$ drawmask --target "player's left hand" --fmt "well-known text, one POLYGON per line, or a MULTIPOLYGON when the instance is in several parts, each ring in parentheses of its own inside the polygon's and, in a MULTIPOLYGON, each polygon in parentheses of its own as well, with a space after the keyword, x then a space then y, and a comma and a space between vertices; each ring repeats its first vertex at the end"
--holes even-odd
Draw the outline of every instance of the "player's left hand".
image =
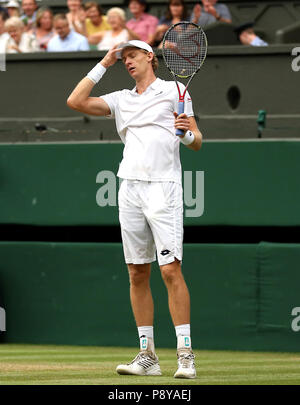
POLYGON ((182 129, 185 133, 188 129, 189 131, 190 122, 188 116, 184 113, 179 115, 175 112, 174 111, 175 123, 175 128, 178 129, 182 129))

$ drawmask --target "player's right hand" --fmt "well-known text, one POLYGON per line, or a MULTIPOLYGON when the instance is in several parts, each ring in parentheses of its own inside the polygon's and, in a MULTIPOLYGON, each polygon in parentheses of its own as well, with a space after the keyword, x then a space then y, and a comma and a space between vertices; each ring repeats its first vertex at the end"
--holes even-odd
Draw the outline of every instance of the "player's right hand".
POLYGON ((106 68, 107 68, 115 64, 117 60, 117 52, 118 52, 122 49, 118 48, 118 45, 115 45, 114 47, 110 49, 101 61, 101 64, 106 68))

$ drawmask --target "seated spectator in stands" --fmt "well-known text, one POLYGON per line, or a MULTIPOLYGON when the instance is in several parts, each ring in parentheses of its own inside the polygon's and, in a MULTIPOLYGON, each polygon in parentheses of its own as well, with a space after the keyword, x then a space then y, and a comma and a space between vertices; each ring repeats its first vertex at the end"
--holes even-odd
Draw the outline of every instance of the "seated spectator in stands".
POLYGON ((110 30, 111 28, 107 21, 107 16, 103 15, 103 13, 100 5, 95 2, 91 1, 86 3, 85 2, 84 9, 85 7, 86 17, 85 24, 86 36, 89 37, 89 36, 102 31, 110 30))
POLYGON ((86 13, 83 5, 82 4, 82 0, 67 0, 67 4, 69 11, 66 15, 69 23, 70 28, 74 30, 82 35, 85 35, 85 27, 86 13))
POLYGON ((150 39, 149 42, 150 45, 159 47, 163 46, 161 42, 165 33, 172 24, 175 24, 181 21, 188 21, 187 12, 187 8, 184 0, 169 0, 167 10, 164 16, 160 18, 158 25, 155 32, 150 39))
POLYGON ((232 18, 230 12, 228 8, 225 4, 217 3, 218 0, 202 0, 203 8, 199 3, 194 6, 192 15, 190 20, 196 24, 204 27, 213 23, 217 22, 232 23, 232 18))
POLYGON ((0 5, 0 12, 4 11, 7 15, 7 11, 6 7, 4 7, 0 5))
POLYGON ((45 51, 50 40, 55 34, 53 27, 53 14, 50 8, 40 8, 37 12, 36 18, 36 22, 34 28, 29 32, 35 35, 41 51, 45 51))
POLYGON ((126 25, 127 27, 138 35, 139 39, 148 43, 151 39, 155 31, 158 24, 158 20, 157 17, 151 15, 146 12, 148 8, 146 0, 129 0, 129 10, 134 17, 128 21, 126 25))
POLYGON ((53 22, 54 28, 57 34, 48 42, 47 51, 50 52, 61 52, 84 51, 89 51, 89 45, 86 37, 76 32, 70 28, 67 18, 65 14, 58 14, 54 16, 53 22))
POLYGON ((18 53, 39 52, 39 46, 35 37, 31 34, 25 31, 25 26, 23 22, 20 18, 16 17, 11 17, 5 21, 5 29, 8 33, 10 37, 6 45, 6 53, 18 53))
POLYGON ((241 25, 235 28, 234 30, 237 34, 240 41, 243 45, 260 46, 268 46, 268 43, 266 42, 256 35, 253 28, 254 24, 253 22, 249 22, 241 25))
POLYGON ((7 42, 9 39, 10 38, 8 33, 6 31, 5 33, 5 28, 4 26, 7 19, 7 14, 5 10, 3 9, 1 10, 0 11, 0 54, 2 54, 6 53, 6 48, 7 42))
POLYGON ((6 7, 9 17, 13 17, 14 16, 19 17, 20 15, 20 8, 19 3, 15 0, 11 0, 7 3, 6 7))
POLYGON ((25 30, 28 31, 33 28, 33 24, 35 23, 36 19, 36 14, 38 6, 37 5, 36 0, 22 0, 22 8, 24 13, 20 17, 23 22, 25 26, 25 30))
POLYGON ((132 39, 138 39, 138 36, 136 34, 126 27, 126 18, 125 13, 122 9, 117 7, 113 7, 107 11, 108 22, 111 26, 111 30, 107 31, 103 31, 95 34, 89 37, 90 44, 98 44, 97 46, 98 50, 107 50, 118 44, 122 42, 126 42, 132 39))

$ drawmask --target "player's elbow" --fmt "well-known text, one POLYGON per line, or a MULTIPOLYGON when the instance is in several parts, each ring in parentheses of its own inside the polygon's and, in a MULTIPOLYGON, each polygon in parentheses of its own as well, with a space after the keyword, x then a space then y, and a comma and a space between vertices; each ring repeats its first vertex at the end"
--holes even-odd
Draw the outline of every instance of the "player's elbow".
POLYGON ((70 95, 67 100, 67 103, 68 107, 74 110, 80 110, 81 106, 79 102, 71 95, 70 95))
POLYGON ((190 145, 190 149, 192 149, 194 151, 199 151, 201 147, 201 144, 198 144, 196 141, 194 144, 190 145))
POLYGON ((197 135, 195 140, 191 146, 194 151, 199 151, 201 149, 202 143, 202 133, 201 135, 200 133, 198 137, 197 135))
POLYGON ((193 150, 195 151, 199 151, 201 148, 201 143, 197 143, 194 147, 193 150))
POLYGON ((67 100, 67 106, 72 109, 75 109, 75 103, 73 97, 70 95, 67 100))

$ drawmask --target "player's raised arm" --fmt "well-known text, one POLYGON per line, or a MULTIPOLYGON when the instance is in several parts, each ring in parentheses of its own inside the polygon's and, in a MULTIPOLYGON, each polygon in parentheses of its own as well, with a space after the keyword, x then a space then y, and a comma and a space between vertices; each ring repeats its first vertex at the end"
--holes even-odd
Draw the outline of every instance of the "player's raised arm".
POLYGON ((119 48, 115 47, 108 51, 108 52, 105 56, 87 75, 87 76, 80 81, 70 95, 67 100, 67 105, 71 108, 78 111, 91 115, 103 116, 110 115, 110 109, 108 105, 102 98, 96 97, 90 97, 90 94, 93 88, 99 81, 105 73, 108 68, 114 64, 117 60, 116 54, 119 50, 119 48))

